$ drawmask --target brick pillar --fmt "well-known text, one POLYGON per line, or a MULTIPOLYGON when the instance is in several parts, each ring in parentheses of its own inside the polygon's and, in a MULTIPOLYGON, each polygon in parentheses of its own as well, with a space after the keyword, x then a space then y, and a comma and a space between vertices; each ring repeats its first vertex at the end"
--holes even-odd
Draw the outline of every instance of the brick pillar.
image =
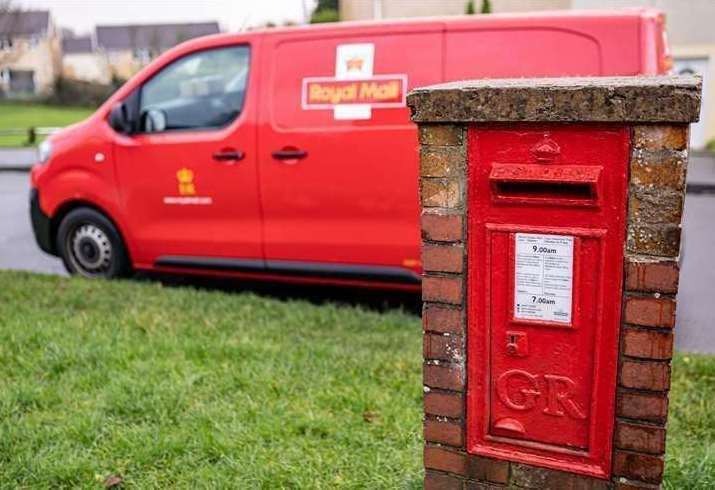
POLYGON ((508 487, 565 489, 658 488, 663 476, 668 397, 679 270, 678 263, 687 158, 688 124, 696 120, 700 103, 700 80, 689 77, 648 77, 640 78, 609 78, 467 81, 417 89, 407 96, 413 119, 419 126, 423 276, 425 489, 479 489, 508 487), (610 383, 613 415, 607 474, 598 477, 519 462, 519 458, 477 456, 467 442, 467 428, 475 415, 467 412, 467 387, 470 362, 479 362, 466 346, 473 326, 468 323, 469 294, 481 294, 479 289, 470 290, 473 273, 469 231, 470 209, 470 155, 474 150, 470 131, 492 124, 530 129, 530 124, 556 128, 573 125, 627 129, 629 150, 626 221, 623 274, 615 283, 622 284, 621 325, 613 325, 618 335, 617 371, 610 383))

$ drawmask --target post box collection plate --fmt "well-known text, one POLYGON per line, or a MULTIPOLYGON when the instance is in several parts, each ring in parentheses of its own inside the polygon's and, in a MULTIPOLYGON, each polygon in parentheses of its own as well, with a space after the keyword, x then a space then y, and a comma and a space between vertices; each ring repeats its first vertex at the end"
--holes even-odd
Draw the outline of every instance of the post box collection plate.
POLYGON ((471 126, 468 137, 469 193, 469 269, 467 439, 469 452, 604 478, 610 477, 623 265, 629 133, 625 126, 593 125, 528 124, 504 126, 471 126))

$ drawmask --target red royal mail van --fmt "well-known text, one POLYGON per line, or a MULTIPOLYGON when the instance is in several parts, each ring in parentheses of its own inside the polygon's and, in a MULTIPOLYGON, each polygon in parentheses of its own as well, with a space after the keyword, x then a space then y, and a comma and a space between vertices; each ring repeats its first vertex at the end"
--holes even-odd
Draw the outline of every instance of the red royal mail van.
POLYGON ((44 251, 61 257, 70 273, 103 277, 121 276, 133 269, 227 275, 289 281, 323 282, 418 289, 420 266, 416 133, 405 104, 405 94, 414 87, 459 79, 478 78, 656 74, 668 71, 669 61, 662 14, 651 9, 584 13, 566 12, 340 24, 268 30, 195 39, 168 51, 131 79, 87 120, 56 133, 40 146, 40 162, 32 170, 31 216, 37 242, 44 251))

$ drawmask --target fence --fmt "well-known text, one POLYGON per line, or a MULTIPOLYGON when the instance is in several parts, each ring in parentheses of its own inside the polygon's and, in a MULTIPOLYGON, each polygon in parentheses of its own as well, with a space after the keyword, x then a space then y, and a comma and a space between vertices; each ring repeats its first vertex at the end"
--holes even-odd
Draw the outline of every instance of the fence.
POLYGON ((26 144, 33 145, 37 142, 37 138, 43 136, 47 136, 62 129, 61 127, 31 127, 26 129, 0 129, 0 137, 5 136, 19 136, 26 135, 27 137, 26 144))

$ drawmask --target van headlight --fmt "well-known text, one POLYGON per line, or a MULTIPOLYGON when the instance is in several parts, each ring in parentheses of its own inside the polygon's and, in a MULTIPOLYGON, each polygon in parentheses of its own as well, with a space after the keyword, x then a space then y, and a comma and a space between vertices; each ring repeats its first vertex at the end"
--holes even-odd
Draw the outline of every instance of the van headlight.
POLYGON ((38 152, 40 163, 46 163, 50 158, 52 154, 52 145, 50 141, 46 140, 40 144, 38 148, 38 152))

